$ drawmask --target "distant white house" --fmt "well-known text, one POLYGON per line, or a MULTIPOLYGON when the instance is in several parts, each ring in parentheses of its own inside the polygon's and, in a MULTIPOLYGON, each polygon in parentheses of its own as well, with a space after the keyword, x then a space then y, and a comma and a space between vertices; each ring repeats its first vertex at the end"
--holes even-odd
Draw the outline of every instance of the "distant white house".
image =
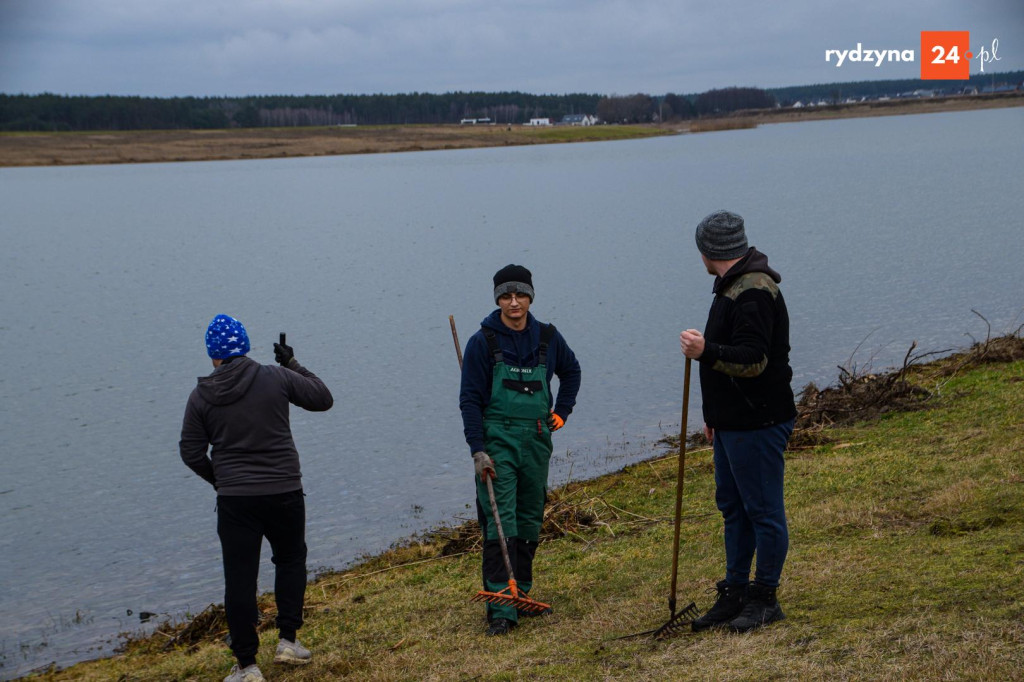
POLYGON ((571 114, 563 116, 560 125, 583 126, 589 126, 594 125, 598 122, 596 116, 584 114, 571 114))
POLYGON ((551 126, 550 118, 531 118, 529 122, 524 124, 528 126, 551 126))

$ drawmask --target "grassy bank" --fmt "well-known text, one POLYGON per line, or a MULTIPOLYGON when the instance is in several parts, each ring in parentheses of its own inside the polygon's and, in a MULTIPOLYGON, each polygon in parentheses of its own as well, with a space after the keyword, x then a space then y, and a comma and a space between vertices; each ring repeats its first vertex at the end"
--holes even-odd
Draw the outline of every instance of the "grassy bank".
MULTIPOLYGON (((303 640, 315 650, 315 662, 303 669, 279 669, 270 662, 277 635, 265 631, 259 661, 269 680, 419 680, 916 679, 1020 679, 1024 668, 1024 390, 1024 341, 1015 335, 927 365, 909 364, 894 376, 846 376, 830 391, 810 391, 803 407, 803 429, 787 456, 787 503, 792 545, 779 596, 789 618, 770 629, 745 635, 686 633, 662 642, 614 638, 658 626, 667 619, 676 457, 667 445, 665 455, 611 475, 555 490, 545 529, 550 537, 537 556, 535 597, 554 603, 554 615, 528 620, 506 638, 485 638, 481 606, 467 602, 480 581, 472 528, 445 531, 309 585, 303 640)), ((123 655, 40 676, 52 680, 213 680, 225 675, 232 662, 215 619, 136 642, 123 655)), ((714 506, 711 455, 706 446, 689 450, 679 579, 681 604, 693 598, 705 609, 711 600, 708 590, 722 574, 721 521, 714 506)))
POLYGON ((419 151, 630 139, 672 134, 676 131, 647 126, 554 127, 445 125, 396 125, 386 126, 276 128, 204 130, 107 131, 48 133, 0 133, 0 166, 28 166, 226 160, 419 151))

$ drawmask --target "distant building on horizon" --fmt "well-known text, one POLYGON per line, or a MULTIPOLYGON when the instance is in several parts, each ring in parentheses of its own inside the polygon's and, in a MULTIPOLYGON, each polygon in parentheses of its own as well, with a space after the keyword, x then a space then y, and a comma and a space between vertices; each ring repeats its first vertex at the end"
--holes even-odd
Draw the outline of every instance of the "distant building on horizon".
POLYGON ((595 116, 586 114, 566 114, 562 119, 558 125, 583 126, 589 126, 597 124, 598 119, 595 116))

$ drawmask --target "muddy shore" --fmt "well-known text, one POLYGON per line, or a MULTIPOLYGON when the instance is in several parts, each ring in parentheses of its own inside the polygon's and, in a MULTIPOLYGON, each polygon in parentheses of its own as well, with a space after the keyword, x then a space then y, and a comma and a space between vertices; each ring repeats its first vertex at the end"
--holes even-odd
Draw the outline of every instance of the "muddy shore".
POLYGON ((858 117, 961 111, 1024 105, 1024 92, 994 95, 871 102, 836 106, 748 111, 726 117, 633 126, 598 126, 586 128, 506 126, 414 125, 337 127, 198 130, 112 131, 45 133, 0 133, 0 167, 100 164, 250 159, 414 151, 610 140, 753 127, 762 124, 858 117))

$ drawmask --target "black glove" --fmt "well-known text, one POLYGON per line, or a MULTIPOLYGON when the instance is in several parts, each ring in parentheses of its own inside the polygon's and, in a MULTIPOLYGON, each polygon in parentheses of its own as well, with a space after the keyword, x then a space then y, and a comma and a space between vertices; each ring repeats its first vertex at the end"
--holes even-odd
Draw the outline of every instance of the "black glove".
POLYGON ((275 343, 274 346, 275 359, 278 364, 284 367, 290 367, 291 363, 295 362, 294 353, 292 347, 283 343, 275 343))

